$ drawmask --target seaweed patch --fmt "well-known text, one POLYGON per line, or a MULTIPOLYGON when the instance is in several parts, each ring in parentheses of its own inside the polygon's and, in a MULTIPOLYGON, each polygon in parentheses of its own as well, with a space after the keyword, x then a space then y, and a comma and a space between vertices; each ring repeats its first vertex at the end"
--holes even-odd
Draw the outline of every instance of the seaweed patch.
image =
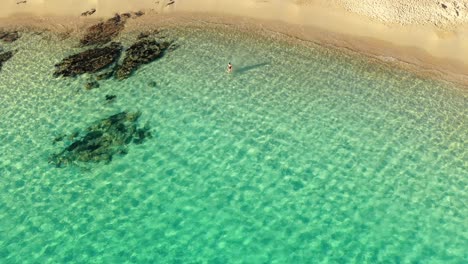
MULTIPOLYGON (((128 150, 127 147, 130 143, 137 144, 143 143, 145 139, 151 137, 151 134, 148 127, 141 128, 137 127, 137 122, 141 114, 140 112, 121 112, 101 120, 87 128, 84 132, 77 132, 75 137, 70 137, 74 140, 65 146, 63 150, 50 156, 49 162, 57 167, 61 167, 79 162, 92 163, 104 162, 109 163, 112 159, 114 155, 121 154, 126 154, 128 150)), ((54 143, 64 140, 65 136, 60 136, 59 139, 55 139, 54 143)))

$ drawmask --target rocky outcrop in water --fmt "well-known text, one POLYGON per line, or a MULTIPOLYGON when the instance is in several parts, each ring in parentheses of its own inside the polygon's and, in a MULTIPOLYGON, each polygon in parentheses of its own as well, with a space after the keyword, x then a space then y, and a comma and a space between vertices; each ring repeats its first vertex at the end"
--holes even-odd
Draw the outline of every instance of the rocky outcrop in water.
POLYGON ((61 167, 78 162, 110 162, 115 154, 127 154, 127 145, 131 143, 138 144, 142 143, 145 139, 151 136, 148 128, 137 128, 137 122, 141 114, 138 112, 134 113, 122 112, 104 119, 87 128, 83 136, 76 137, 74 141, 66 147, 60 152, 51 156, 49 162, 57 167, 61 167))
POLYGON ((17 31, 9 32, 0 31, 0 40, 1 40, 7 43, 11 43, 15 41, 21 37, 17 31))
POLYGON ((121 16, 117 14, 113 17, 104 22, 101 22, 88 28, 84 36, 80 41, 80 44, 84 46, 95 45, 103 45, 109 42, 121 32, 124 28, 125 22, 125 18, 121 16))
POLYGON ((111 102, 115 100, 117 96, 115 95, 106 95, 105 98, 106 101, 111 102))
POLYGON ((108 46, 101 48, 95 48, 84 51, 77 54, 72 55, 64 59, 59 63, 55 65, 56 69, 54 76, 66 76, 64 77, 72 76, 76 76, 85 73, 94 73, 109 66, 113 64, 117 61, 120 56, 123 46, 119 43, 113 42, 108 46))
POLYGON ((85 89, 88 90, 90 90, 95 89, 100 87, 100 85, 97 81, 93 80, 90 80, 92 81, 88 81, 85 85, 85 89))
POLYGON ((121 65, 118 66, 115 74, 117 79, 122 80, 127 78, 138 68, 142 65, 147 64, 153 61, 162 56, 165 49, 171 44, 167 42, 159 42, 155 40, 147 39, 143 38, 137 42, 127 49, 125 53, 125 57, 121 65))
POLYGON ((12 51, 6 51, 8 52, 0 53, 0 70, 2 69, 3 63, 7 61, 12 58, 14 54, 13 53, 12 51))

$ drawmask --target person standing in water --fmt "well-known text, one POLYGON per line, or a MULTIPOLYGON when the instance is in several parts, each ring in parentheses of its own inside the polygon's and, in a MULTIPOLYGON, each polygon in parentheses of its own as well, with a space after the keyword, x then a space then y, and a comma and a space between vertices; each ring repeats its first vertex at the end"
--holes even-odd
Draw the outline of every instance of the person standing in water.
POLYGON ((229 61, 227 68, 227 72, 230 73, 232 72, 233 68, 232 69, 232 65, 229 61))

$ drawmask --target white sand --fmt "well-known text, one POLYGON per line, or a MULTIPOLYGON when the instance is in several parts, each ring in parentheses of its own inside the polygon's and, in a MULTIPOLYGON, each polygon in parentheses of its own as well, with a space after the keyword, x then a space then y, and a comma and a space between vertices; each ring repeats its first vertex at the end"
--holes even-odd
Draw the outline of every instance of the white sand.
MULTIPOLYGON (((342 9, 371 18, 377 21, 388 23, 396 23, 404 25, 434 25, 446 29, 468 23, 468 0, 230 0, 226 1, 220 0, 175 0, 174 6, 197 6, 227 11, 232 8, 237 9, 241 7, 254 7, 260 5, 266 5, 275 6, 278 15, 282 15, 283 8, 294 9, 291 5, 298 6, 317 6, 342 9)), ((0 16, 5 16, 20 12, 32 12, 36 14, 48 14, 75 15, 91 8, 97 8, 98 14, 103 15, 137 9, 154 9, 160 11, 172 0, 26 0, 26 3, 17 3, 24 0, 2 0, 2 5, 0 11, 0 16)), ((269 15, 265 11, 257 14, 261 16, 269 15)))
POLYGON ((403 1, 399 0, 329 0, 337 2, 347 10, 370 17, 376 20, 388 23, 397 23, 405 25, 415 24, 424 25, 434 25, 443 28, 448 28, 459 25, 468 23, 468 0, 407 0, 403 1))

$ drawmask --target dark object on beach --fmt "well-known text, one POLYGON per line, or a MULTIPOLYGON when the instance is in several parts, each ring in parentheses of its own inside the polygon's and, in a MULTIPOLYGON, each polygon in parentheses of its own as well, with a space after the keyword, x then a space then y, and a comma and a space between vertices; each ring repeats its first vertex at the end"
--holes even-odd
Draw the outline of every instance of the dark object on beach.
POLYGON ((118 66, 116 73, 116 79, 122 80, 128 78, 139 66, 150 63, 163 55, 163 52, 170 44, 167 42, 158 43, 156 40, 142 39, 134 44, 126 50, 125 57, 121 65, 118 66))
POLYGON ((25 0, 21 1, 20 1, 15 4, 24 4, 28 2, 25 0))
POLYGON ((175 0, 169 0, 169 2, 165 5, 167 6, 171 5, 175 3, 175 0))
POLYGON ((139 17, 144 15, 145 13, 141 11, 138 11, 134 13, 135 17, 133 18, 139 17))
POLYGON ((1 40, 7 43, 11 43, 15 41, 21 37, 17 31, 10 32, 6 32, 0 31, 0 40, 1 40))
POLYGON ((441 4, 442 8, 447 9, 448 6, 446 4, 442 3, 441 4))
POLYGON ((124 13, 120 15, 122 16, 120 17, 126 18, 130 18, 131 17, 131 13, 124 13))
POLYGON ((118 96, 114 95, 106 95, 105 97, 106 101, 112 101, 118 96))
POLYGON ((125 20, 118 13, 113 17, 104 22, 101 22, 88 28, 86 33, 84 37, 80 40, 80 44, 84 46, 93 45, 103 45, 109 42, 121 32, 124 28, 125 20))
POLYGON ((141 114, 140 112, 133 113, 121 112, 99 121, 94 125, 87 128, 84 136, 78 138, 58 153, 51 155, 49 162, 57 167, 61 167, 76 162, 110 162, 115 154, 127 154, 127 145, 131 143, 140 144, 147 138, 152 137, 149 128, 137 128, 137 121, 141 114))
POLYGON ((81 12, 81 16, 89 16, 95 13, 96 11, 96 9, 94 8, 91 9, 82 13, 81 12))
POLYGON ((93 80, 94 81, 90 81, 86 83, 85 88, 87 90, 96 89, 94 88, 99 88, 99 86, 100 86, 98 82, 93 80))
POLYGON ((11 51, 7 51, 9 52, 0 53, 0 71, 2 68, 3 63, 7 61, 13 57, 14 53, 11 51))
POLYGON ((59 63, 55 65, 56 69, 54 76, 62 76, 66 77, 71 76, 76 76, 85 73, 94 73, 111 65, 117 61, 120 56, 122 49, 122 44, 114 42, 109 45, 105 47, 101 48, 96 48, 90 49, 80 53, 72 55, 64 59, 59 63))

